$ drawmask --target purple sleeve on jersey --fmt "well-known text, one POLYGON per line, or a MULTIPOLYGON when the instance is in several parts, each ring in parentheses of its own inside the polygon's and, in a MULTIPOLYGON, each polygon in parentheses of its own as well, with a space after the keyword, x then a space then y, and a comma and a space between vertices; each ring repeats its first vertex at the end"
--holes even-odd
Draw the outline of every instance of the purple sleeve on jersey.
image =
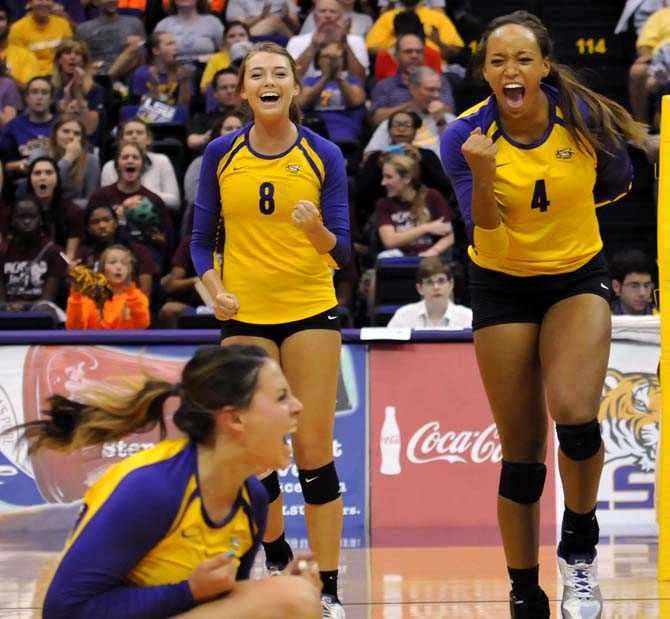
POLYGON ((252 547, 240 559, 240 564, 237 574, 237 580, 245 580, 249 578, 251 569, 254 563, 255 557, 265 532, 268 508, 268 497, 265 488, 261 482, 255 476, 249 478, 246 483, 251 501, 251 513, 248 518, 257 525, 257 529, 253 537, 252 547))
POLYGON ((473 128, 465 119, 458 119, 448 125, 442 136, 440 147, 441 159, 443 166, 456 195, 460 209, 470 240, 472 240, 472 231, 473 227, 472 218, 472 172, 461 151, 461 147, 468 138, 473 128))
POLYGON ((214 267, 213 253, 216 241, 216 233, 221 210, 221 203, 217 169, 221 159, 226 153, 232 143, 230 136, 237 136, 237 131, 229 136, 225 136, 216 139, 207 146, 205 150, 202 163, 197 195, 194 207, 194 218, 192 238, 190 247, 192 260, 196 271, 199 277, 214 267))
POLYGON ((133 72, 131 80, 131 91, 133 95, 140 96, 146 94, 148 91, 147 86, 149 65, 142 65, 133 72))
POLYGON ((144 587, 135 587, 128 584, 126 577, 141 560, 167 533, 181 504, 182 494, 178 489, 166 487, 165 483, 156 484, 156 475, 148 467, 131 472, 117 487, 106 502, 86 525, 62 559, 51 583, 44 602, 43 619, 117 619, 121 617, 137 619, 160 619, 172 617, 192 608, 195 603, 187 581, 168 585, 144 587))
POLYGON ((327 148, 319 148, 317 151, 325 167, 325 177, 321 192, 321 210, 325 227, 335 235, 336 241, 335 245, 329 253, 340 269, 348 262, 351 254, 351 246, 348 195, 348 182, 344 158, 338 147, 330 142, 323 141, 327 148))
POLYGON ((633 176, 633 167, 628 154, 626 143, 622 141, 619 145, 606 144, 607 153, 600 149, 597 153, 597 176, 593 192, 595 204, 607 203, 616 199, 629 191, 633 176))

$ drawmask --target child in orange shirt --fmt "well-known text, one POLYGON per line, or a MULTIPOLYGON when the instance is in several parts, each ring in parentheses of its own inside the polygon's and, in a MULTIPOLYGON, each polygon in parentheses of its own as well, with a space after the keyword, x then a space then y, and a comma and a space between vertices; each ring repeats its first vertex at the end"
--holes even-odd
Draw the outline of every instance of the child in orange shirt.
POLYGON ((100 270, 106 277, 113 294, 111 299, 105 301, 101 311, 91 297, 83 295, 74 282, 68 299, 66 311, 66 328, 83 330, 104 329, 143 329, 148 327, 150 323, 149 301, 147 297, 135 284, 132 277, 134 258, 129 249, 121 245, 113 245, 102 253, 100 261, 100 270))

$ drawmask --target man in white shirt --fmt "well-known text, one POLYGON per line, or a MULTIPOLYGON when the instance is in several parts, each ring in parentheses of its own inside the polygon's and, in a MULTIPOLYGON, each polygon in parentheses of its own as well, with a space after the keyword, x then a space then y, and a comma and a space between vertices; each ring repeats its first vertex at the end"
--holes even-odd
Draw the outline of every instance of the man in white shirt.
POLYGON ((437 256, 432 256, 423 259, 417 267, 416 286, 418 293, 422 297, 421 301, 403 306, 396 311, 387 326, 393 328, 432 329, 459 330, 472 328, 472 309, 451 302, 454 283, 452 271, 447 263, 437 256))
POLYGON ((347 73, 364 83, 369 69, 369 58, 365 40, 360 36, 349 34, 351 22, 343 18, 341 6, 336 0, 317 0, 313 14, 316 26, 316 31, 291 37, 286 46, 288 52, 296 61, 300 77, 319 75, 320 71, 314 66, 314 58, 317 50, 321 44, 327 41, 341 41, 345 49, 347 73))

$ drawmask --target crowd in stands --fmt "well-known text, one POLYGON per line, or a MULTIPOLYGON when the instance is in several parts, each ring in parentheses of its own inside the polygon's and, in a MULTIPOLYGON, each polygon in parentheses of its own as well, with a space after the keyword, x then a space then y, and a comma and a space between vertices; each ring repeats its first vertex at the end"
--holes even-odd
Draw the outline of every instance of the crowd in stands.
MULTIPOLYGON (((479 20, 467 0, 279 0, 0 0, 0 266, 0 311, 53 311, 58 323, 72 329, 177 328, 182 312, 204 307, 188 248, 203 151, 211 140, 241 128, 247 119, 236 91, 238 65, 254 42, 269 39, 284 45, 296 61, 303 82, 298 101, 306 125, 339 145, 347 161, 354 259, 334 276, 339 302, 356 326, 368 325, 370 296, 365 292, 378 259, 395 255, 435 259, 418 266, 416 288, 422 299, 400 315, 407 326, 410 314, 425 326, 469 326, 470 313, 454 299, 454 273, 464 274, 467 242, 454 195, 441 165, 439 143, 445 127, 469 105, 468 88, 474 89, 468 70, 473 23, 479 20), (106 275, 112 296, 103 306, 90 300, 67 273, 79 264, 106 275)), ((670 93, 670 8, 661 0, 629 1, 618 29, 635 28, 637 39, 628 80, 630 110, 654 132, 659 128, 660 96, 670 93)), ((654 260, 634 249, 613 259, 613 313, 652 313, 654 260)))

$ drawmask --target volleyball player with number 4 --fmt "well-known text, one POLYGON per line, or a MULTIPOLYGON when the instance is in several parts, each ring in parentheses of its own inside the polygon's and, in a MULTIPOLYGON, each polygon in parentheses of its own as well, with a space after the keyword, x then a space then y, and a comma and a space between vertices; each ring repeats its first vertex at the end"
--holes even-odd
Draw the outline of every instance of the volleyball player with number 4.
POLYGON ((604 452, 597 416, 608 360, 610 338, 609 279, 595 207, 617 199, 628 191, 633 176, 625 142, 644 143, 644 131, 621 106, 583 86, 569 70, 551 60, 552 42, 541 20, 525 11, 495 18, 485 30, 474 59, 494 94, 451 123, 442 136, 441 157, 458 198, 462 214, 470 232, 470 287, 473 315, 473 337, 479 368, 500 437, 503 457, 498 494, 498 518, 511 583, 510 610, 513 619, 546 619, 550 616, 549 601, 539 585, 540 502, 546 474, 548 411, 556 425, 559 448, 558 463, 566 503, 557 558, 564 586, 561 607, 562 619, 600 619, 602 612, 596 554, 599 532, 595 511, 604 452))
MULTIPOLYGON (((294 62, 284 48, 271 43, 259 43, 248 53, 239 69, 238 93, 254 119, 237 132, 214 140, 205 151, 196 203, 191 254, 197 272, 213 298, 215 315, 221 322, 221 344, 257 344, 279 362, 293 390, 304 406, 297 431, 291 441, 305 501, 305 518, 311 548, 321 569, 323 617, 341 619, 345 615, 336 590, 343 513, 338 479, 333 460, 333 435, 341 337, 331 268, 343 267, 350 254, 348 191, 344 159, 338 147, 299 124, 299 112, 296 99, 301 87, 294 62), (215 263, 216 233, 221 218, 225 235, 222 266, 215 263)), ((281 492, 275 471, 263 479, 271 504, 264 544, 268 570, 281 570, 293 556, 284 538, 281 492)))

